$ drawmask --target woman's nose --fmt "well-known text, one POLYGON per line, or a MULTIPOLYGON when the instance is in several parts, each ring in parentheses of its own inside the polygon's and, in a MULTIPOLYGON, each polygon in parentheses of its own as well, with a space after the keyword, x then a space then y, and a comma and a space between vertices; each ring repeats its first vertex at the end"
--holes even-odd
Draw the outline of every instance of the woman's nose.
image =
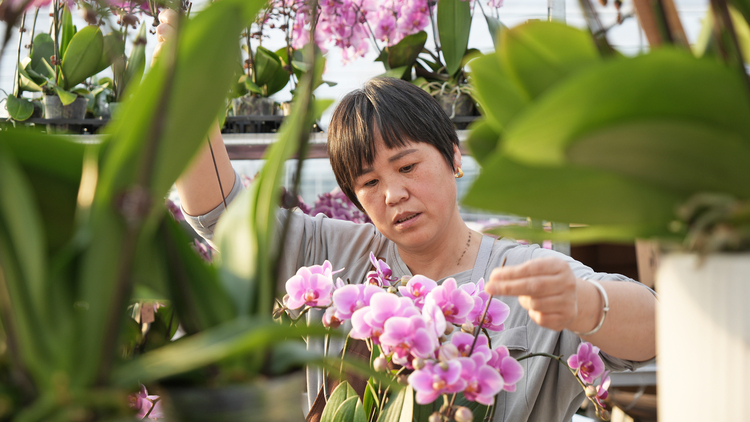
POLYGON ((389 183, 386 189, 386 196, 385 200, 387 205, 395 205, 403 201, 409 197, 408 189, 401 183, 395 182, 397 183, 389 183))

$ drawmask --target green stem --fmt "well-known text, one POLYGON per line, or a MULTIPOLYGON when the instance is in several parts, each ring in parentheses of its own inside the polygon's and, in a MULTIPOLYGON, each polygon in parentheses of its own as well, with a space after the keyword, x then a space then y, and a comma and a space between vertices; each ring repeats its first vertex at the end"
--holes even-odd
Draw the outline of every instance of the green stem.
POLYGON ((16 71, 14 81, 14 88, 13 90, 14 96, 18 97, 20 93, 20 76, 20 60, 21 50, 23 43, 23 37, 26 15, 25 11, 22 15, 22 19, 21 24, 19 31, 19 36, 17 54, 16 67, 16 71))
POLYGON ((53 7, 53 14, 54 36, 54 44, 55 58, 56 58, 54 66, 55 74, 54 76, 56 85, 58 83, 58 79, 60 63, 61 59, 59 51, 59 39, 60 35, 59 32, 60 28, 59 15, 59 4, 58 0, 54 0, 53 7))

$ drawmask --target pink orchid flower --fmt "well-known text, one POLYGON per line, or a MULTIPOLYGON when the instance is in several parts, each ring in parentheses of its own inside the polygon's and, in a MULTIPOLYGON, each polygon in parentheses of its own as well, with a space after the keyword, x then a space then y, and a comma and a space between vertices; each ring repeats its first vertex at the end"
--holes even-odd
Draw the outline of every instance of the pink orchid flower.
POLYGON ((482 356, 483 362, 484 363, 491 359, 492 355, 489 345, 487 337, 483 335, 478 336, 471 356, 469 355, 472 345, 474 342, 474 336, 464 332, 455 332, 451 337, 451 343, 458 349, 459 353, 462 357, 472 357, 477 355, 482 356))
POLYGON ((383 288, 370 284, 360 284, 356 285, 345 285, 335 290, 332 296, 332 300, 336 310, 335 317, 342 321, 351 319, 354 312, 366 306, 370 306, 370 301, 373 295, 377 293, 384 292, 383 288))
POLYGON ((408 378, 408 382, 416 392, 416 402, 420 404, 427 404, 433 402, 436 398, 445 393, 451 394, 462 391, 466 386, 466 381, 461 378, 462 364, 457 359, 439 364, 432 361, 427 361, 422 369, 414 371, 408 378))
POLYGON ((383 352, 387 355, 393 354, 393 361, 410 369, 413 358, 427 358, 434 354, 435 349, 439 346, 439 340, 428 328, 426 324, 420 315, 414 315, 410 317, 392 317, 387 320, 384 325, 384 330, 379 339, 383 352))
POLYGON ((499 371, 504 383, 503 390, 513 392, 517 389, 515 385, 523 376, 523 367, 516 359, 510 356, 509 350, 506 347, 502 346, 491 350, 492 355, 491 359, 486 363, 499 371))
POLYGON ((380 336, 383 334, 385 322, 390 318, 395 316, 402 317, 410 317, 414 315, 421 315, 418 309, 409 298, 401 297, 385 292, 381 292, 373 295, 370 300, 370 305, 362 308, 354 312, 352 316, 352 329, 350 333, 351 338, 362 339, 371 338, 374 344, 380 344, 380 336))
POLYGON ((337 272, 332 271, 332 266, 330 262, 326 260, 323 265, 317 265, 300 268, 295 275, 286 282, 286 290, 288 294, 288 299, 285 304, 290 309, 297 309, 303 306, 320 307, 324 307, 332 304, 331 295, 333 288, 333 284, 332 275, 337 272))
POLYGON ((485 282, 482 277, 476 284, 470 283, 458 287, 466 292, 474 299, 474 306, 471 311, 467 316, 467 320, 471 322, 476 326, 482 325, 482 327, 492 331, 504 331, 504 322, 509 315, 510 311, 509 306, 498 299, 494 298, 484 291, 484 286, 485 282), (482 317, 488 300, 491 300, 487 313, 483 322, 482 317))
POLYGON ((455 278, 448 278, 439 286, 433 289, 427 296, 426 301, 434 301, 443 312, 447 322, 455 324, 463 324, 466 320, 467 316, 474 306, 474 301, 472 297, 463 290, 457 288, 457 284, 455 278))
POLYGON ((467 383, 463 393, 467 400, 471 401, 475 401, 488 406, 494 403, 494 396, 502 390, 504 385, 504 380, 495 368, 486 365, 481 355, 475 355, 469 358, 459 358, 458 360, 462 365, 461 377, 467 383))
POLYGON ((141 388, 139 392, 129 395, 129 406, 137 411, 137 419, 143 419, 147 417, 154 420, 157 419, 164 418, 164 414, 162 408, 160 399, 158 395, 149 395, 145 386, 141 384, 141 388))
POLYGON ((609 375, 609 371, 604 371, 601 376, 601 380, 599 385, 597 386, 595 400, 601 407, 605 407, 604 401, 608 396, 608 390, 610 386, 611 382, 609 375))
POLYGON ((375 271, 368 272, 366 276, 366 284, 373 284, 381 287, 390 286, 399 279, 393 276, 391 268, 382 260, 377 259, 371 251, 370 256, 370 261, 375 268, 375 271))
POLYGON ((421 309, 423 308, 425 299, 430 292, 437 287, 437 283, 429 278, 419 275, 415 275, 408 281, 406 286, 399 286, 398 289, 402 296, 412 299, 417 307, 421 309))
POLYGON ((567 361, 569 366, 573 369, 577 370, 578 375, 586 384, 592 384, 594 380, 602 374, 604 370, 604 364, 599 354, 599 348, 587 342, 582 342, 579 346, 576 354, 572 355, 567 361))

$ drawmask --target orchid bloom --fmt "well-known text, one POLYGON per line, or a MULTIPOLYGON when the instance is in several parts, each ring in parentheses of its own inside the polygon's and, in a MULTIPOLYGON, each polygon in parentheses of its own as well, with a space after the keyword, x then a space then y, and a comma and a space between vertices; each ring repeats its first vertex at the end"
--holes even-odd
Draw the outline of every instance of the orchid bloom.
POLYGON ((375 271, 368 272, 366 276, 367 280, 367 284, 373 284, 381 287, 390 286, 399 279, 393 276, 392 271, 388 265, 382 260, 377 259, 371 251, 370 256, 370 261, 375 268, 375 271))
POLYGON ((592 384, 594 380, 602 374, 604 370, 604 364, 599 354, 599 348, 587 342, 582 342, 579 346, 576 354, 570 356, 567 362, 570 367, 575 370, 582 381, 588 384, 592 384))
POLYGON ((370 301, 373 295, 380 292, 385 292, 382 288, 375 285, 367 284, 360 284, 356 285, 345 285, 335 290, 332 296, 333 305, 336 309, 335 317, 342 321, 351 319, 354 312, 370 304, 370 301))
POLYGON ((411 368, 411 361, 415 358, 427 358, 433 355, 435 350, 439 344, 439 340, 428 328, 421 315, 414 315, 410 317, 391 317, 385 322, 383 332, 380 338, 380 343, 384 353, 388 355, 393 354, 393 361, 398 364, 411 368))
POLYGON ((324 307, 332 304, 331 295, 333 287, 332 275, 339 271, 332 271, 332 266, 330 262, 326 260, 323 265, 317 265, 300 268, 295 275, 286 282, 286 290, 288 294, 288 299, 285 305, 290 309, 297 309, 303 306, 320 307, 324 307))
POLYGON ((466 381, 461 378, 463 365, 456 359, 451 361, 438 363, 431 361, 427 361, 422 369, 414 371, 408 378, 408 382, 416 392, 416 402, 420 404, 427 404, 433 402, 436 398, 445 393, 451 394, 462 391, 467 386, 466 381))
POLYGON ((420 315, 419 309, 413 304, 409 298, 399 297, 393 294, 382 292, 373 295, 370 300, 370 305, 362 308, 354 312, 352 316, 352 329, 350 333, 351 338, 362 339, 371 338, 374 344, 380 344, 380 337, 383 333, 385 324, 388 319, 392 317, 410 317, 414 315, 420 315))
POLYGON ((600 383, 596 389, 595 401, 602 407, 606 407, 604 401, 608 396, 608 390, 610 386, 611 382, 609 375, 609 371, 604 371, 601 376, 600 383))
POLYGON ((494 403, 494 396, 503 390, 504 380, 497 370, 485 364, 484 356, 480 355, 474 355, 471 357, 458 359, 462 366, 461 377, 467 383, 463 393, 466 399, 471 401, 475 401, 488 406, 494 403))
POLYGON ((422 309, 424 305, 425 298, 433 289, 437 287, 437 283, 429 278, 419 275, 415 275, 408 281, 406 286, 399 286, 398 289, 402 296, 407 297, 413 300, 415 305, 419 308, 422 309))
POLYGON ((484 361, 488 361, 492 356, 487 337, 480 334, 477 340, 473 351, 470 356, 469 352, 471 351, 472 344, 474 344, 474 336, 464 332, 455 332, 451 337, 450 343, 454 344, 462 357, 470 357, 477 354, 483 356, 484 361))
POLYGON ((468 293, 463 290, 457 288, 457 281, 453 278, 448 278, 439 286, 433 289, 426 297, 425 301, 434 301, 443 312, 446 321, 455 324, 462 324, 466 322, 466 318, 469 313, 474 307, 474 300, 468 293))
POLYGON ((523 376, 523 367, 516 359, 510 356, 509 350, 506 347, 502 346, 491 350, 492 356, 491 358, 487 363, 498 371, 503 379, 503 390, 513 392, 517 389, 515 385, 523 376))
POLYGON ((510 309, 508 305, 498 299, 492 298, 484 289, 485 280, 482 277, 476 284, 470 283, 462 285, 458 288, 467 292, 474 299, 474 306, 471 311, 467 316, 467 320, 476 326, 480 325, 490 331, 504 331, 504 322, 510 314, 510 309), (490 305, 482 322, 482 316, 488 300, 490 300, 490 305))
POLYGON ((129 395, 129 406, 137 411, 137 419, 143 419, 147 417, 150 419, 157 419, 164 418, 164 414, 162 409, 160 397, 157 395, 149 395, 145 386, 141 384, 141 388, 139 392, 129 395))

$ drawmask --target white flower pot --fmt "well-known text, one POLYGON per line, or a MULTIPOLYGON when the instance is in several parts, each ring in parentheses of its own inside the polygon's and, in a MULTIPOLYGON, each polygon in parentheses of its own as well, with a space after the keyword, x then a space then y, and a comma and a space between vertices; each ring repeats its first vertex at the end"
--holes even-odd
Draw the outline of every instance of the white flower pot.
POLYGON ((658 417, 660 422, 750 421, 750 253, 738 254, 712 254, 702 258, 692 254, 673 254, 665 256, 659 266, 656 281, 660 301, 657 315, 658 381, 658 417))

